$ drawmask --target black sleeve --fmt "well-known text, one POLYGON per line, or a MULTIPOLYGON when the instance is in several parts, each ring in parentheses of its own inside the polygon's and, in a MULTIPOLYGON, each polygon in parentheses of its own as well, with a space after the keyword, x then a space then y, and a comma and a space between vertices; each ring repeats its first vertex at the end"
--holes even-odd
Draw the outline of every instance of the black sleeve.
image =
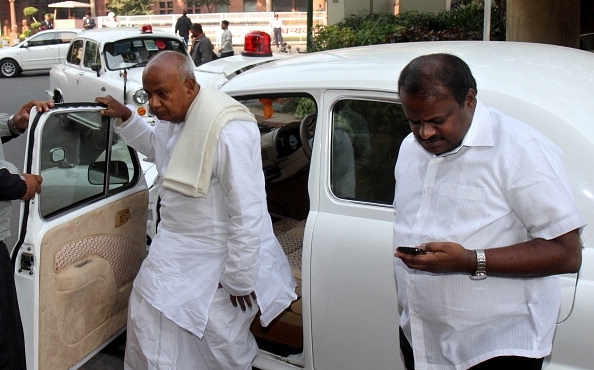
POLYGON ((14 138, 18 137, 20 135, 8 135, 10 136, 5 136, 1 137, 1 140, 2 144, 6 143, 14 138))
POLYGON ((26 193, 27 187, 26 182, 17 174, 13 174, 9 172, 5 167, 0 170, 0 201, 11 200, 15 200, 19 199, 26 193))

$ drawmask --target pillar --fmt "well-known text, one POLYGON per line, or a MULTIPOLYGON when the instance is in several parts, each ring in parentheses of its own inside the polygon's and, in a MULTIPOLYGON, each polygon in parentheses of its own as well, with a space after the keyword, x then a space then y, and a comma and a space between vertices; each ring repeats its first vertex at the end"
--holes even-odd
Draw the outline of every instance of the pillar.
POLYGON ((580 0, 507 0, 506 37, 507 41, 518 41, 551 44, 570 47, 579 48, 580 16, 580 0))

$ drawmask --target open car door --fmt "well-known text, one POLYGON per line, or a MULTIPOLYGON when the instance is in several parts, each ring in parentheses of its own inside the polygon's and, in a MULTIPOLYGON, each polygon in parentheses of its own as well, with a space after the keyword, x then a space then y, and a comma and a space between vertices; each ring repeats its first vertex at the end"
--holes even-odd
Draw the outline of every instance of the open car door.
POLYGON ((25 336, 28 369, 50 370, 76 368, 86 361, 125 329, 129 294, 135 277, 146 254, 146 228, 148 191, 136 153, 114 134, 108 118, 100 115, 98 105, 62 104, 49 112, 41 114, 32 109, 25 161, 25 172, 39 174, 43 177, 42 192, 30 201, 22 203, 18 242, 11 255, 15 264, 15 277, 25 336))

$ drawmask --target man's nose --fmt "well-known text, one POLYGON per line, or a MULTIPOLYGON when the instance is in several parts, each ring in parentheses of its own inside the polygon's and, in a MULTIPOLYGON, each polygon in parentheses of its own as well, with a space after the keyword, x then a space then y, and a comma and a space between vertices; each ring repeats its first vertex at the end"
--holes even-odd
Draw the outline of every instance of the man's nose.
POLYGON ((419 130, 418 132, 419 136, 423 139, 427 139, 435 135, 436 131, 432 124, 424 122, 421 122, 419 126, 419 130))

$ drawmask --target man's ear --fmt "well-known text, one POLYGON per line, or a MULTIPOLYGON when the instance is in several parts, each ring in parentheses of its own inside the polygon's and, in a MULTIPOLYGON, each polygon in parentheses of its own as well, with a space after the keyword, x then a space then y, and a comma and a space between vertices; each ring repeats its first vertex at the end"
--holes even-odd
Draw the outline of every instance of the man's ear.
POLYGON ((191 78, 187 78, 184 82, 184 84, 187 90, 188 94, 191 94, 198 91, 196 90, 199 89, 199 85, 197 84, 196 80, 191 78))
POLYGON ((476 92, 474 89, 470 88, 467 93, 465 100, 465 105, 467 105, 473 112, 476 107, 477 101, 476 96, 476 92))

